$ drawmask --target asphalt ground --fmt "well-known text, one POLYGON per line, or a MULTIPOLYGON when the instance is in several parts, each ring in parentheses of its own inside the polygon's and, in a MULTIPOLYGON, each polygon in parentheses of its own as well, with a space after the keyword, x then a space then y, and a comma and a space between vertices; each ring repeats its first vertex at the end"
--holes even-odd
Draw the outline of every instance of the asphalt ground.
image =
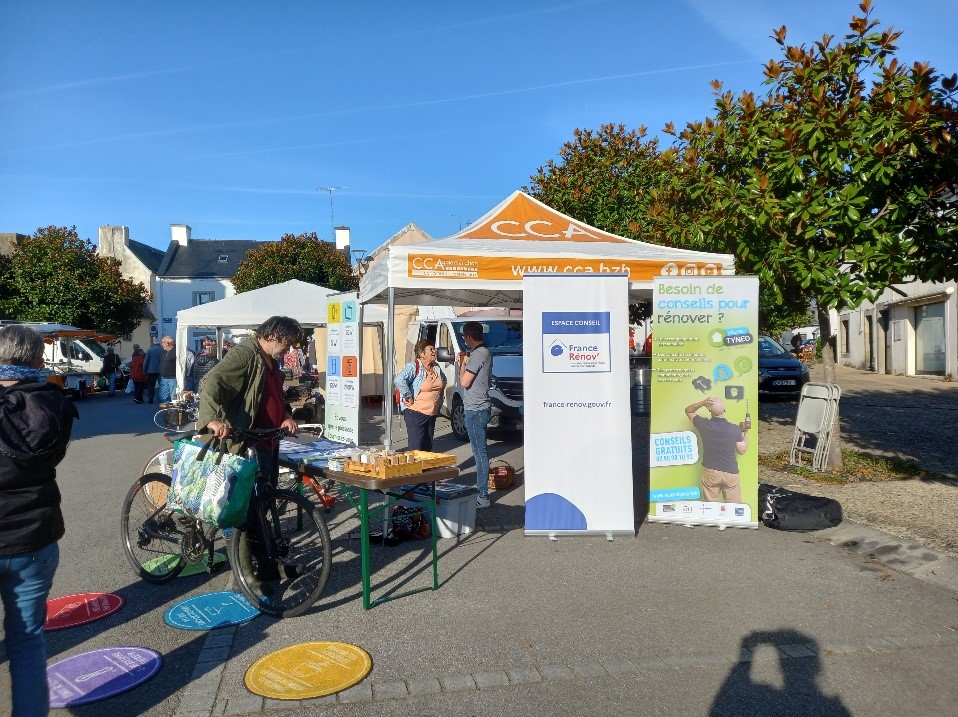
MULTIPOLYGON (((493 507, 479 511, 476 533, 440 542, 440 590, 422 592, 364 611, 361 605, 358 542, 351 510, 340 500, 328 517, 335 539, 332 577, 322 600, 305 616, 283 621, 261 616, 243 625, 207 633, 176 630, 163 624, 164 611, 184 598, 227 587, 228 574, 182 578, 162 587, 142 583, 125 561, 119 539, 120 506, 144 459, 165 444, 147 405, 135 406, 129 398, 94 396, 79 404, 82 417, 59 477, 67 526, 52 596, 94 591, 120 593, 127 601, 121 611, 98 622, 46 635, 50 663, 89 649, 126 645, 148 647, 164 654, 164 668, 145 685, 106 701, 51 714, 187 717, 195 715, 664 715, 951 714, 958 694, 954 667, 958 653, 958 581, 932 579, 956 566, 951 556, 917 546, 915 562, 926 566, 927 576, 891 565, 865 543, 905 545, 892 535, 850 522, 820 533, 694 528, 640 522, 636 538, 525 538, 522 532, 522 451, 515 439, 493 440, 490 453, 515 465, 520 476, 512 489, 495 493, 493 507), (242 680, 246 669, 261 656, 290 645, 328 639, 361 645, 373 658, 373 670, 360 684, 335 696, 297 702, 264 699, 247 692, 242 680)), ((373 548, 375 594, 430 584, 427 540, 373 548)), ((441 420, 437 449, 459 455, 466 482, 472 474, 468 447, 446 434, 448 424, 441 420)), ((647 487, 646 445, 635 441, 636 497, 647 487)), ((0 695, 10 689, 7 673, 0 670, 0 695)), ((641 437, 644 418, 635 418, 635 433, 641 437)))

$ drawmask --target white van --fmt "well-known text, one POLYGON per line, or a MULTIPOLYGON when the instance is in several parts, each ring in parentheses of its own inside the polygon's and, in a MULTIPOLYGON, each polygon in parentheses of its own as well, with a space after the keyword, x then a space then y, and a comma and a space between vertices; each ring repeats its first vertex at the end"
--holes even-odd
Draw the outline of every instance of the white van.
POLYGON ((489 391, 492 407, 489 429, 521 430, 523 426, 523 386, 522 361, 523 317, 463 317, 415 321, 410 324, 409 339, 411 343, 427 338, 437 347, 439 368, 445 373, 447 384, 444 404, 439 413, 450 419, 453 434, 461 440, 468 440, 464 417, 463 389, 458 383, 454 361, 457 353, 467 350, 461 329, 469 320, 482 324, 485 342, 493 357, 492 374, 489 391))
POLYGON ((23 323, 44 336, 44 362, 52 381, 59 384, 77 398, 81 399, 94 389, 97 376, 102 369, 106 349, 97 339, 98 333, 91 330, 85 330, 72 326, 54 323, 23 323))

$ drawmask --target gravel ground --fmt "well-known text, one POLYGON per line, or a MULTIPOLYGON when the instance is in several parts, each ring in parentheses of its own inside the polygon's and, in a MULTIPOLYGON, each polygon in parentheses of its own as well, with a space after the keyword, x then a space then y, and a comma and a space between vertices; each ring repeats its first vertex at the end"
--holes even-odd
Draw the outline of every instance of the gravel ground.
MULTIPOLYGON (((944 475, 941 480, 922 480, 851 482, 843 484, 824 484, 791 473, 760 467, 760 480, 810 494, 832 497, 842 503, 845 518, 958 557, 958 469, 951 435, 958 418, 958 384, 930 378, 881 375, 838 366, 836 380, 842 391, 839 409, 841 436, 844 445, 863 452, 913 460, 923 468, 944 475)), ((763 401, 759 409, 759 450, 762 455, 775 454, 791 447, 797 401, 763 401)), ((812 367, 812 381, 823 382, 823 368, 819 365, 812 367)))

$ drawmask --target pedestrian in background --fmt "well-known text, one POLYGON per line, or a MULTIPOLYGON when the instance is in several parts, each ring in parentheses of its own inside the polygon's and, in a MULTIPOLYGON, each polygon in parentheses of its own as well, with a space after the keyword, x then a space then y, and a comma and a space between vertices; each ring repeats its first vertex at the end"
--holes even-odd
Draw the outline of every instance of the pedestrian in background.
POLYGON ((116 377, 121 361, 120 357, 116 354, 112 346, 107 346, 105 357, 103 357, 100 375, 107 379, 108 393, 111 397, 115 396, 116 390, 116 377))
POLYGON ((144 368, 147 378, 147 389, 148 403, 153 404, 156 397, 157 386, 160 376, 159 368, 160 362, 165 350, 162 344, 158 343, 152 345, 147 351, 145 357, 144 368))
POLYGON ((49 705, 44 634, 48 597, 59 559, 58 541, 65 533, 55 469, 65 455, 77 411, 60 387, 41 378, 39 368, 43 366, 43 340, 37 332, 26 326, 12 325, 0 328, 0 596, 3 604, 4 643, 11 680, 12 717, 40 717, 48 714, 49 705))
POLYGON ((188 347, 185 352, 183 365, 184 387, 184 391, 196 391, 195 367, 196 353, 188 347))
POLYGON ((202 342, 201 352, 197 355, 193 365, 193 375, 196 388, 193 390, 198 390, 202 388, 201 384, 204 378, 209 372, 218 362, 215 352, 216 342, 211 339, 204 339, 202 342))
POLYGON ((163 351, 159 361, 159 377, 157 390, 158 402, 163 403, 172 401, 177 390, 175 342, 171 336, 164 336, 161 341, 161 346, 163 351))
POLYGON ((415 344, 414 351, 416 358, 402 369, 393 381, 400 395, 400 406, 407 429, 408 449, 415 450, 432 451, 436 419, 442 404, 446 382, 445 374, 438 369, 436 362, 436 349, 432 342, 424 339, 415 344))
POLYGON ((147 383, 147 375, 144 369, 145 357, 145 353, 138 344, 134 344, 130 364, 130 379, 133 383, 134 387, 134 404, 142 404, 143 400, 143 393, 147 383))
POLYGON ((487 429, 491 416, 491 403, 488 393, 490 383, 493 358, 491 353, 484 343, 483 327, 480 322, 470 321, 463 326, 462 331, 464 340, 470 351, 457 354, 456 362, 460 384, 463 388, 465 422, 471 445, 476 466, 478 495, 477 500, 477 508, 489 507, 488 488, 489 463, 487 441, 487 429))

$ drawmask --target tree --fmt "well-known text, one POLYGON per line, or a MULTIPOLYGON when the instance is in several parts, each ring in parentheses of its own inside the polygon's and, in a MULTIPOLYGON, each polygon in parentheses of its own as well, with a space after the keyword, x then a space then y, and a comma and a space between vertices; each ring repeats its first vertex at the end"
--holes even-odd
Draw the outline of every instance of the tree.
POLYGON ((348 259, 345 254, 326 242, 319 239, 315 231, 298 235, 284 234, 278 242, 268 243, 259 249, 248 251, 246 260, 240 264, 238 271, 232 280, 235 290, 240 293, 295 279, 332 289, 343 291, 358 289, 358 281, 353 273, 348 259))
MULTIPOLYGON (((735 254, 737 243, 725 237, 716 237, 700 228, 702 221, 697 215, 711 210, 703 182, 694 175, 700 166, 683 162, 677 147, 660 149, 658 139, 646 139, 646 127, 628 131, 623 125, 606 124, 596 131, 576 129, 572 140, 560 148, 558 161, 550 160, 532 176, 529 193, 553 208, 606 231, 660 245, 735 254)), ((785 301, 772 299, 774 293, 763 289, 759 325, 775 335, 797 323, 805 323, 808 303, 796 291, 787 292, 785 301)), ((651 316, 650 305, 630 305, 630 323, 638 323, 651 316)))
MULTIPOLYGON (((677 136, 683 164, 693 190, 707 197, 712 211, 694 214, 700 232, 734 244, 740 269, 760 275, 763 288, 782 300, 785 290, 797 288, 806 300, 814 299, 822 337, 833 335, 828 310, 872 300, 888 286, 910 280, 948 280, 958 277, 958 250, 954 204, 958 166, 958 116, 954 96, 958 75, 942 80, 927 63, 904 64, 895 57, 899 33, 871 18, 871 0, 863 1, 842 43, 828 35, 811 45, 788 45, 785 26, 773 32, 784 56, 765 65, 766 96, 719 94, 714 117, 687 125, 677 136)), ((835 345, 826 340, 823 354, 826 382, 835 382, 835 345)), ((840 464, 840 441, 834 440, 831 465, 840 464)))
POLYGON ((131 333, 144 318, 151 318, 148 308, 151 297, 149 291, 143 284, 124 277, 117 259, 97 256, 95 245, 79 237, 75 228, 49 226, 38 229, 33 235, 17 244, 12 253, 0 262, 0 314, 11 319, 32 322, 54 322, 123 335, 131 333))

